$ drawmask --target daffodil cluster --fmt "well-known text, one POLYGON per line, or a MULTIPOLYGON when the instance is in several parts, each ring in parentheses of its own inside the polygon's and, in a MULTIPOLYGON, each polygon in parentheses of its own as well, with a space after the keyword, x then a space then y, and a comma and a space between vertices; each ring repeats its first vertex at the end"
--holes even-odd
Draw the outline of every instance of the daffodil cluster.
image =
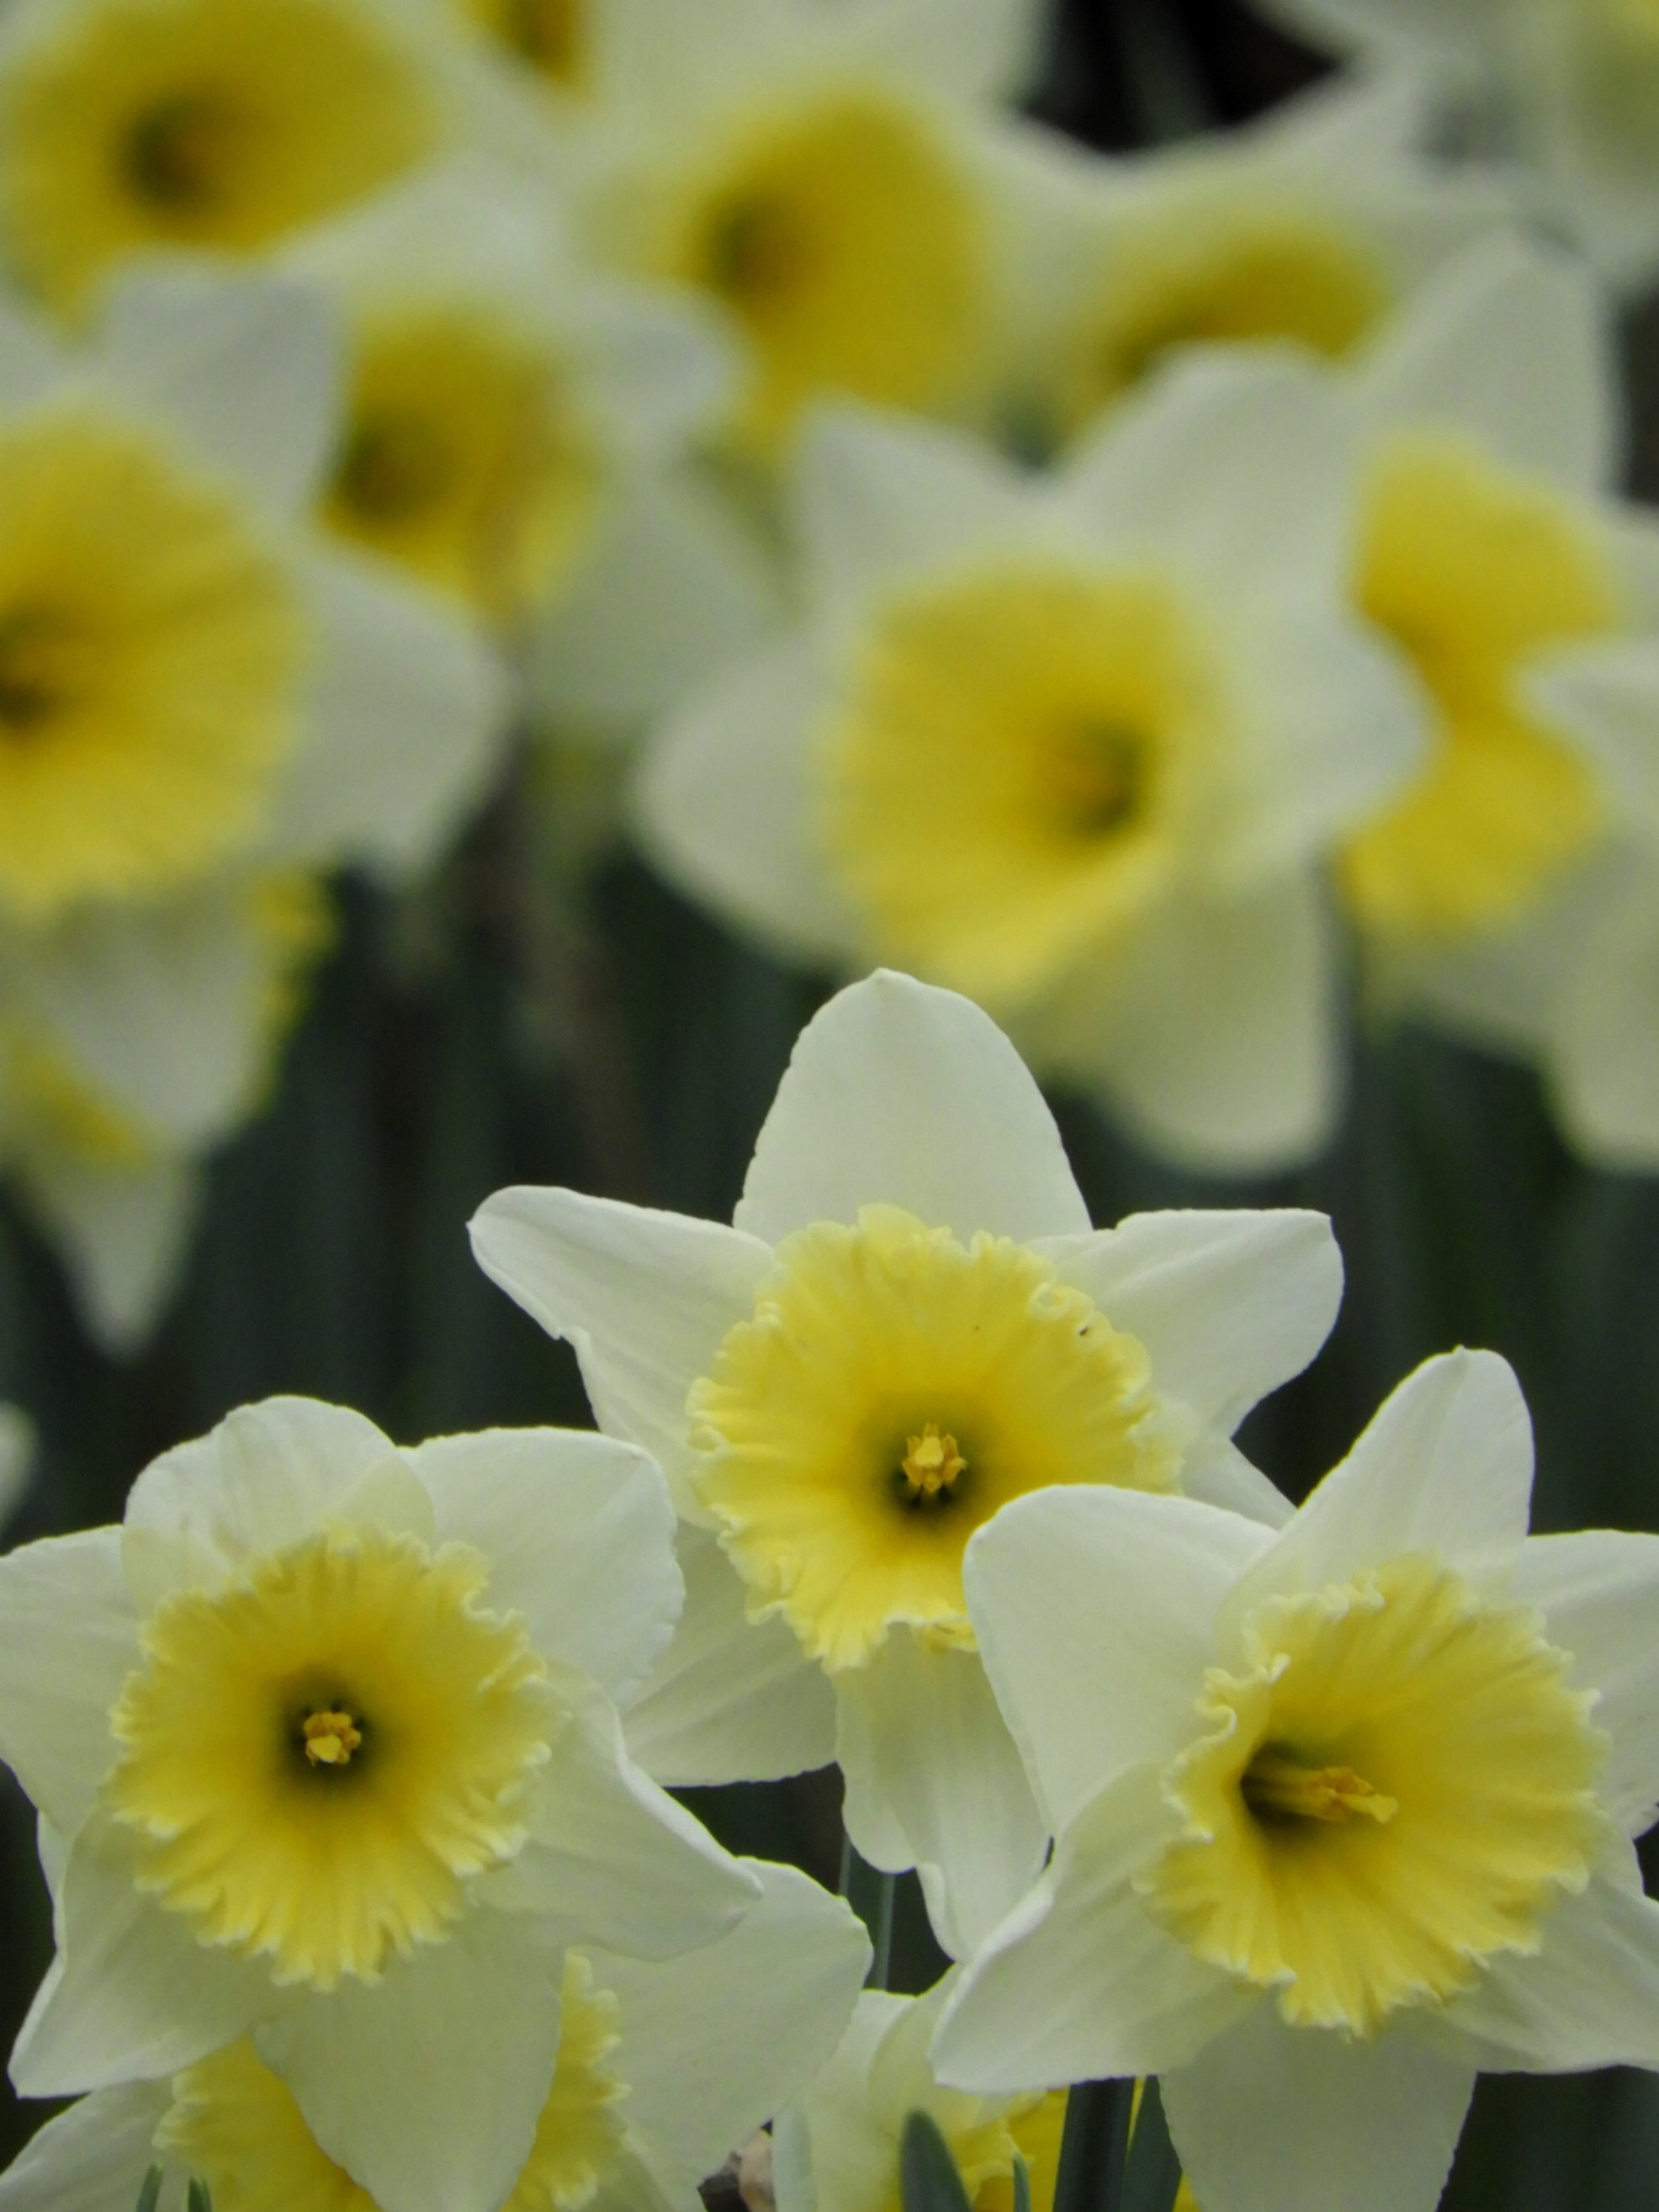
POLYGON ((0 1745, 37 1808, 58 1948, 11 2058, 27 2094, 84 2094, 0 2179, 3 2212, 126 2212, 146 2174, 207 2185, 220 2212, 315 2205, 344 2212, 663 2212, 770 2118, 779 2212, 886 2212, 911 2114, 936 2124, 978 2212, 1012 2212, 1015 2175, 1049 2212, 1075 2082, 1154 2075, 1190 2193, 1209 2212, 1433 2212, 1478 2072, 1659 2064, 1659 1907, 1645 1899, 1633 1845, 1659 1803, 1659 1538, 1604 1533, 1529 1539, 1530 1425, 1513 1373, 1492 1353, 1456 1352, 1412 1374, 1297 1512, 1231 1439, 1245 1413, 1317 1353, 1341 1296, 1340 1261, 1323 1218, 1296 1212, 1150 1213, 1092 1228, 1042 1097, 1006 1040, 969 1000, 884 971, 834 998, 799 1037, 730 1226, 545 1188, 500 1193, 473 1224, 486 1270, 578 1352, 601 1434, 496 1430, 400 1449, 356 1413, 296 1398, 245 1408, 143 1471, 120 1526, 28 1545, 0 1562, 0 1745), (915 1869, 950 1971, 922 1998, 860 1989, 872 1949, 848 1907, 796 1871, 728 1856, 663 1785, 774 1778, 837 1760, 851 1844, 878 1870, 915 1869))

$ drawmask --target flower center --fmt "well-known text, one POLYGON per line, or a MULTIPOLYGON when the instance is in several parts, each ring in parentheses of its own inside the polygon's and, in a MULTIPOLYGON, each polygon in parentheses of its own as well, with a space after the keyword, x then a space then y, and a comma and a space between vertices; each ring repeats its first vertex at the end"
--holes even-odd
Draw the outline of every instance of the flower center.
POLYGON ((252 832, 294 739, 293 701, 303 660, 303 620, 289 578, 220 491, 180 475, 165 449, 125 426, 67 405, 23 417, 0 432, 0 906, 44 923, 81 898, 156 896, 198 878, 235 852, 252 832))
POLYGON ((351 0, 93 0, 51 16, 9 62, 0 88, 0 198, 12 252, 27 283, 61 311, 78 312, 109 267, 143 247, 179 243, 248 252, 366 194, 428 155, 436 143, 435 115, 421 64, 388 32, 385 18, 351 0))
POLYGON ((468 306, 434 302, 410 305, 370 319, 359 336, 349 423, 324 507, 332 529, 407 567, 424 580, 461 597, 486 616, 506 619, 545 592, 577 555, 597 512, 602 465, 597 441, 574 402, 558 365, 540 341, 468 306))
POLYGON ((996 1006, 1015 1004, 1045 988, 1083 954, 1098 954, 1124 933, 1165 883, 1184 843, 1202 831, 1205 757, 1214 746, 1217 702, 1205 645, 1174 587, 1153 574, 1083 569, 1035 559, 980 570, 896 594, 875 616, 820 752, 824 835, 832 868, 867 921, 882 956, 996 1006))
POLYGON ((1417 434, 1396 441, 1374 472, 1358 562, 1358 594, 1363 608, 1406 652, 1427 690, 1437 726, 1431 760, 1417 782, 1346 842, 1338 874, 1346 898, 1361 924, 1379 933, 1446 937, 1498 927, 1518 916, 1591 848, 1603 826, 1599 794, 1587 762, 1523 703, 1517 684, 1529 654, 1544 647, 1607 632, 1618 618, 1617 594, 1607 561, 1565 501, 1547 487, 1498 467, 1451 438, 1417 434))
POLYGON ((701 1462, 695 1482, 757 1608, 781 1609, 808 1653, 832 1670, 863 1662, 896 1623, 910 1623, 939 1642, 971 1645, 962 1585, 962 1556, 971 1533, 1009 1499, 1036 1487, 1084 1480, 1158 1490, 1172 1486, 1172 1454, 1158 1436, 1146 1353, 1027 1248, 980 1234, 966 1245, 895 1207, 866 1206, 856 1225, 820 1223, 785 1239, 751 1317, 731 1328, 687 1403, 701 1462))
POLYGON ((1370 2034, 1401 2007, 1443 2003, 1475 1982, 1484 1961, 1502 1952, 1535 1948, 1540 1920, 1562 1893, 1582 1890, 1599 1844, 1601 1818, 1594 1786, 1607 1747, 1587 1717, 1592 1699, 1565 1686, 1570 1656, 1541 1640, 1534 1614, 1481 1601, 1454 1571, 1426 1557, 1408 1554, 1350 1583, 1263 1603, 1243 1624, 1240 1672, 1210 1668, 1197 1710, 1205 1732, 1170 1766, 1163 1787, 1182 1831, 1140 1883, 1150 1912, 1203 1960, 1275 1994, 1286 2022, 1370 2034))
POLYGON ((112 1809, 134 1838, 137 1883, 190 1921, 201 1942, 268 1957, 276 1979, 331 1988, 343 1974, 372 1980, 392 1955, 442 1938, 465 1906, 470 1880, 514 1856, 523 1844, 522 1807, 561 1719, 545 1686, 546 1669, 516 1621, 483 1607, 484 1562, 459 1545, 431 1553, 413 1539, 369 1529, 330 1532, 260 1559, 221 1591, 185 1590, 166 1600, 143 1626, 144 1664, 129 1678, 110 1719, 119 1756, 105 1787, 112 1809))
POLYGON ((1376 1790, 1349 1766, 1310 1766, 1285 1747, 1269 1743, 1255 1753, 1240 1781, 1240 1792, 1247 1808, 1258 1821, 1270 1825, 1310 1820, 1339 1823, 1360 1815, 1384 1825, 1399 1813, 1397 1802, 1376 1790))
POLYGON ((952 1503, 958 1479, 967 1470, 967 1462, 960 1453, 954 1436, 941 1435, 935 1423, 928 1421, 921 1434, 909 1437, 899 1472, 904 1504, 915 1508, 932 1508, 952 1503))
POLYGON ((301 1729, 305 1758, 313 1765, 335 1770, 347 1767, 363 1742, 362 1731, 351 1713, 337 1708, 313 1711, 305 1717, 301 1729))
POLYGON ((890 404, 922 404, 945 389, 969 351, 984 293, 979 212, 952 154, 924 116, 882 90, 846 88, 738 120, 697 170, 669 183, 656 272, 711 292, 739 318, 755 352, 745 430, 754 443, 769 446, 786 433, 797 409, 815 392, 834 389, 890 404))

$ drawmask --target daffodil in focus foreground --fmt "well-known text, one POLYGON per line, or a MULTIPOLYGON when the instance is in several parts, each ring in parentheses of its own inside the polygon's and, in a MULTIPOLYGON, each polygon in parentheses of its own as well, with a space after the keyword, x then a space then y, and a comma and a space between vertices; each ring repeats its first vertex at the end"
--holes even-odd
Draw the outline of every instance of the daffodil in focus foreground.
POLYGON ((1277 1533, 1192 1500, 1079 1488, 1015 1504, 970 1547, 965 1581, 986 1662, 1058 1838, 1048 1870, 968 1967, 932 2046, 941 2081, 1000 2094, 1061 2081, 1157 2073, 1181 2160, 1207 2212, 1431 2212, 1446 2177, 1478 2069, 1538 2072, 1659 2064, 1659 1908, 1644 1898, 1633 1844, 1659 1799, 1659 1538, 1601 1533, 1528 1538, 1532 1438, 1518 1384, 1496 1355, 1462 1352, 1429 1362, 1398 1389, 1346 1459, 1277 1533))
MULTIPOLYGON (((695 2203, 697 2185, 820 2067, 847 2020, 868 1960, 868 1942, 848 1908, 793 1869, 747 1861, 761 1893, 737 1926, 712 1942, 669 1960, 643 1960, 589 1947, 545 1958, 542 1969, 559 1996, 562 2021, 557 2059, 528 2157, 501 2203, 501 2212, 573 2212, 596 2202, 611 2212, 659 2212, 695 2203)), ((88 2212, 130 2212, 147 2168, 162 2167, 164 2206, 191 2176, 206 2183, 217 2212, 380 2212, 380 2208, 319 2145, 284 2083, 245 2039, 166 2081, 99 2090, 44 2129, 0 2181, 0 2212, 49 2212, 70 2201, 88 2212)))
POLYGON ((957 995, 882 973, 836 997, 803 1033, 763 1129, 731 1227, 558 1189, 509 1189, 488 1200, 472 1225, 480 1264, 544 1327, 574 1342, 600 1425, 651 1449, 666 1470, 681 1514, 688 1604, 678 1633, 627 1716, 630 1745, 647 1770, 671 1784, 773 1777, 841 1760, 852 1840, 879 1868, 919 1867, 940 1941, 960 1955, 986 1934, 1040 1867, 1048 1835, 981 1669, 960 1579, 967 1540, 1017 1496, 1054 1483, 1188 1492, 1271 1524, 1289 1509, 1228 1439, 1250 1405, 1305 1365, 1328 1332, 1340 1293, 1340 1266, 1324 1218, 1299 1212, 1147 1214, 1095 1231, 1037 1087, 989 1018, 957 995))
POLYGON ((888 963, 973 996, 1008 1026, 1036 1066, 1100 1095, 1150 1148, 1209 1170, 1262 1170, 1309 1157, 1327 1141, 1340 1094, 1334 949, 1320 864, 1337 836, 1391 796, 1420 759, 1425 717, 1392 655, 1342 603, 1351 424, 1338 399, 1279 359, 1184 363, 1040 481, 938 428, 845 408, 823 410, 805 435, 796 498, 809 619, 671 715, 641 765, 635 809, 644 848, 677 883, 793 955, 842 966, 888 963))
POLYGON ((385 2212, 493 2212, 531 2154, 562 2045, 561 1954, 580 1942, 658 1960, 715 1941, 744 1916, 760 1887, 628 1759, 612 1698, 630 1696, 671 1632, 682 1598, 660 1474, 630 1447, 555 1431, 493 1431, 398 1450, 360 1415, 300 1399, 241 1409, 206 1437, 169 1452, 137 1479, 124 1525, 25 1547, 0 1563, 0 1744, 41 1813, 43 1857, 54 1887, 58 1953, 13 2053, 13 2077, 27 2094, 57 2094, 177 2075, 251 2036, 229 2072, 263 2100, 289 2099, 326 2156, 385 2212))

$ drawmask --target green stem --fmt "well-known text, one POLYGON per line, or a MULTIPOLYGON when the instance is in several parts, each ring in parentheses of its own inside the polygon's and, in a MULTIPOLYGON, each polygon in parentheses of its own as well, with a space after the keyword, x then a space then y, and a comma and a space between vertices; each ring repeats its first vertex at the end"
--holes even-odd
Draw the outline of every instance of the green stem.
POLYGON ((1068 2095, 1054 2203, 1054 2212, 1116 2212, 1130 2132, 1134 2085, 1132 2080, 1079 2082, 1068 2095))

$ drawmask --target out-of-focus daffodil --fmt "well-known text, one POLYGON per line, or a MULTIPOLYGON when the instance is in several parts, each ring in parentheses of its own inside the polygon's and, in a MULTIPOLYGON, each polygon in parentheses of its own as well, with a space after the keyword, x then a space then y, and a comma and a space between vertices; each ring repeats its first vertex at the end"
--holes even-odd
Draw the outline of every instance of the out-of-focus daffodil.
POLYGON ((1015 1497, 1047 1484, 1104 1483, 1205 1496, 1270 1522, 1285 1504, 1226 1439, 1249 1405, 1306 1363, 1330 1327, 1340 1270, 1324 1220, 1303 1212, 1147 1214, 1095 1233, 1036 1085, 987 1017, 956 995, 884 974, 842 993, 805 1030, 761 1136, 732 1227, 556 1190, 507 1190, 482 1208, 472 1233, 484 1269, 547 1328, 574 1342, 601 1425, 647 1446, 667 1468, 681 1510, 688 1602, 681 1630, 628 1717, 630 1741, 647 1769, 677 1784, 779 1775, 841 1758, 849 1832, 866 1857, 887 1869, 919 1865, 940 1938, 960 1954, 986 1933, 1041 1861, 1046 1834, 986 1685, 963 1607, 960 1566, 967 1538, 1015 1497))
POLYGON ((1506 196, 1482 173, 1431 161, 1421 151, 1429 103, 1416 76, 1400 71, 1322 86, 1245 128, 1133 156, 1105 161, 1059 140, 1012 139, 1003 159, 1009 180, 1006 323, 994 411, 998 428, 1020 449, 1048 453, 1068 442, 1183 347, 1291 343, 1331 362, 1351 360, 1438 264, 1507 215, 1506 196))
POLYGON ((1330 946, 1320 866, 1331 842, 1397 789, 1422 755, 1425 711, 1389 654, 1342 602, 1348 463, 1356 433, 1342 404, 1280 360, 1188 362, 1083 447, 1054 479, 1031 480, 939 428, 845 410, 825 413, 807 441, 798 496, 809 622, 671 718, 642 764, 636 811, 646 847, 680 883, 789 950, 843 963, 884 960, 972 994, 1009 1025, 1040 1072, 1077 1079, 1108 1099, 1149 1146, 1212 1169, 1260 1168, 1305 1157, 1326 1139, 1338 1093, 1330 946))

